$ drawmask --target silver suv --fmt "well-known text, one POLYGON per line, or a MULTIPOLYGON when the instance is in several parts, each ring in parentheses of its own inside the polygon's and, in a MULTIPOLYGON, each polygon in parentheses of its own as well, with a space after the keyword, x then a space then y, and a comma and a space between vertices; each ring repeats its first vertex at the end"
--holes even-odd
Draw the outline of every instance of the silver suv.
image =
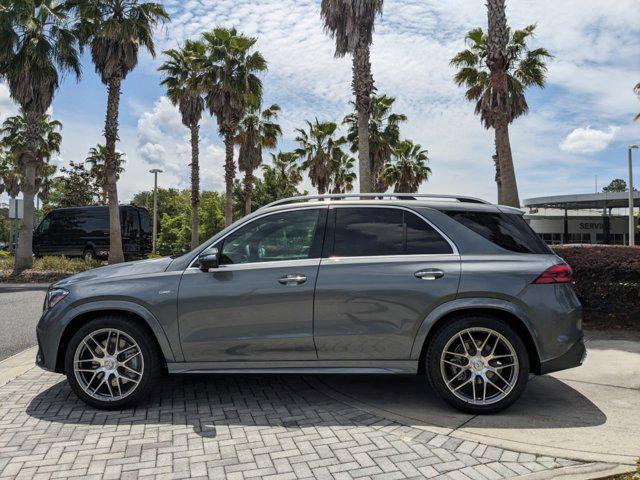
POLYGON ((193 251, 179 257, 148 260, 98 268, 55 283, 49 289, 37 331, 39 346, 37 365, 65 375, 78 396, 93 407, 118 409, 146 399, 161 373, 356 373, 425 374, 434 390, 446 401, 463 412, 492 413, 511 405, 523 393, 530 373, 543 374, 580 365, 585 355, 581 325, 581 307, 572 287, 570 268, 544 244, 523 219, 521 211, 467 197, 392 194, 356 195, 295 197, 273 203, 236 222, 193 251))

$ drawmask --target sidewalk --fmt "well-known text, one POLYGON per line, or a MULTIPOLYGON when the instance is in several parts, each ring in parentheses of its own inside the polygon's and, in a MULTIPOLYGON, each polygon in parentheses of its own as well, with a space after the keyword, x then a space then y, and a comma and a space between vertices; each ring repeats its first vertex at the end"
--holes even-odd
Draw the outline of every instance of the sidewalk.
MULTIPOLYGON (((523 475, 531 480, 550 478, 595 478, 632 469, 627 466, 579 461, 563 457, 535 454, 525 448, 500 448, 488 440, 474 441, 416 426, 338 398, 315 387, 324 377, 227 375, 165 378, 148 405, 134 409, 106 412, 88 408, 72 393, 64 377, 34 368, 32 351, 0 362, 0 372, 12 372, 15 378, 0 386, 0 478, 72 478, 225 478, 229 479, 262 478, 417 478, 488 479, 511 478, 523 475)), ((403 392, 396 392, 401 403, 403 392)))

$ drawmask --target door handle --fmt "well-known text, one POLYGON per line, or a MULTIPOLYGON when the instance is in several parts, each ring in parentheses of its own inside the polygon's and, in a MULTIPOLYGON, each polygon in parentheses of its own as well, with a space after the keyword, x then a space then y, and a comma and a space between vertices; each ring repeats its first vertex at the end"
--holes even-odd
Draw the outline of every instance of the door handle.
POLYGON ((414 273, 415 277, 424 280, 435 280, 444 277, 444 271, 437 269, 434 268, 430 269, 426 269, 420 270, 414 273))
POLYGON ((306 282, 307 278, 305 275, 299 274, 290 274, 282 277, 278 280, 280 284, 287 285, 297 285, 302 284, 306 282))

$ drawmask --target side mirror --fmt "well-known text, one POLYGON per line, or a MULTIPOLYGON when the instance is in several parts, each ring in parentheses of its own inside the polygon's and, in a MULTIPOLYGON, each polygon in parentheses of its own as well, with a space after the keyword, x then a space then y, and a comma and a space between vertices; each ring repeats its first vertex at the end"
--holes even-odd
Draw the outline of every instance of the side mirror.
POLYGON ((198 257, 199 267, 203 272, 207 272, 211 269, 217 269, 219 266, 220 258, 220 254, 218 248, 212 247, 203 251, 198 257))

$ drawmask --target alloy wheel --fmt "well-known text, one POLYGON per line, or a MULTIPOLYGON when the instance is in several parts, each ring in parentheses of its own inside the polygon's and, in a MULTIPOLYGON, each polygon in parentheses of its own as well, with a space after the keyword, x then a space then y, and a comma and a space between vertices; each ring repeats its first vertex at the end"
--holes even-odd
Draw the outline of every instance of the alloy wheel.
POLYGON ((472 327, 458 332, 447 342, 440 357, 440 369, 443 380, 451 393, 464 402, 476 405, 491 405, 507 397, 514 388, 518 380, 519 368, 518 356, 511 342, 497 331, 482 327, 472 327))
POLYGON ((94 331, 85 336, 75 349, 73 368, 76 380, 85 393, 95 399, 108 402, 120 400, 132 394, 140 383, 144 374, 144 358, 139 345, 131 336, 121 330, 109 328, 94 331))

